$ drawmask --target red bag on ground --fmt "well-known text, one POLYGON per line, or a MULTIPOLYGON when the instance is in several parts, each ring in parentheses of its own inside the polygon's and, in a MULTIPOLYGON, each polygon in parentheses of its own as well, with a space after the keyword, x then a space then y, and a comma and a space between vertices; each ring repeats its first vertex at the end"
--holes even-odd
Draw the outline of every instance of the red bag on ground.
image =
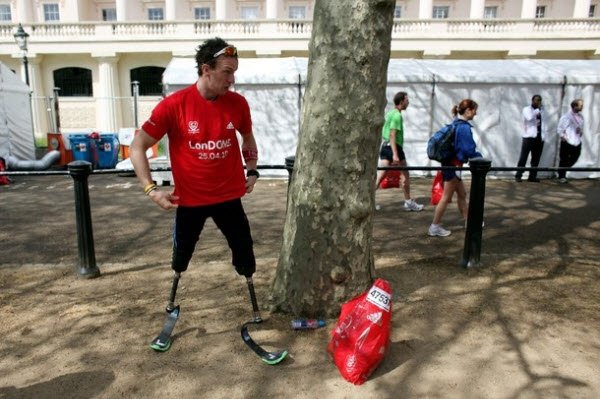
POLYGON ((431 195, 431 204, 433 205, 437 205, 441 199, 443 195, 443 178, 441 170, 438 170, 432 184, 431 195))
POLYGON ((331 355, 339 371, 346 380, 357 385, 364 383, 383 359, 388 347, 391 330, 391 288, 388 282, 382 279, 377 279, 370 289, 366 292, 343 304, 341 308, 341 313, 335 328, 332 332, 332 337, 328 345, 328 351, 331 355))

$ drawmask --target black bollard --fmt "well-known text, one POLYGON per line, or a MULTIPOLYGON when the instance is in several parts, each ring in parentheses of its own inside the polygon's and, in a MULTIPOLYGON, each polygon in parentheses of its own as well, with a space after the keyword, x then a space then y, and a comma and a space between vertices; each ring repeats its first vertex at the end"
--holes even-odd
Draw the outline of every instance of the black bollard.
POLYGON ((293 156, 289 156, 285 158, 285 167, 288 172, 289 175, 288 180, 288 191, 292 180, 293 170, 295 162, 295 155, 293 156))
POLYGON ((468 213, 463 256, 461 266, 468 268, 480 266, 480 260, 482 237, 482 228, 484 208, 486 176, 491 167, 491 161, 483 158, 476 158, 469 161, 470 170, 472 175, 468 213))
POLYGON ((92 166, 90 162, 77 160, 68 164, 68 169, 70 174, 74 181, 74 185, 76 216, 79 259, 79 265, 77 269, 79 276, 87 278, 94 278, 100 276, 100 271, 96 264, 93 235, 88 184, 88 177, 92 170, 92 166))

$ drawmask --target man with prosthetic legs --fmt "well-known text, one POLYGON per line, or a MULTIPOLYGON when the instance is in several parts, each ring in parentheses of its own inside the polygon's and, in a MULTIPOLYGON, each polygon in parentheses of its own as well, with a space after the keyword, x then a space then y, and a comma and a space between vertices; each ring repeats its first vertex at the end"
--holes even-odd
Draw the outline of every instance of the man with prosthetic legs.
MULTIPOLYGON (((197 48, 196 57, 198 76, 196 83, 164 98, 155 108, 131 144, 131 160, 138 178, 147 196, 163 210, 175 210, 175 224, 173 234, 173 251, 171 267, 175 272, 167 309, 167 318, 163 330, 150 346, 157 351, 167 351, 171 344, 171 334, 179 314, 179 307, 175 305, 177 286, 181 275, 188 267, 206 220, 210 217, 225 236, 232 253, 232 262, 238 274, 245 277, 249 288, 254 314, 253 322, 261 322, 252 282, 256 266, 249 223, 243 208, 241 197, 252 192, 259 175, 257 169, 258 150, 252 130, 250 109, 244 97, 230 90, 235 82, 234 75, 238 67, 237 49, 220 38, 213 38, 206 41, 197 48), (146 150, 157 143, 164 135, 168 136, 171 167, 175 190, 171 193, 161 190, 152 181, 146 150), (237 138, 237 131, 241 137, 241 154, 237 138), (246 167, 245 174, 242 157, 246 167)), ((279 352, 276 359, 264 360, 271 364, 281 361, 287 352, 279 352)), ((244 341, 258 353, 245 338, 244 341)))

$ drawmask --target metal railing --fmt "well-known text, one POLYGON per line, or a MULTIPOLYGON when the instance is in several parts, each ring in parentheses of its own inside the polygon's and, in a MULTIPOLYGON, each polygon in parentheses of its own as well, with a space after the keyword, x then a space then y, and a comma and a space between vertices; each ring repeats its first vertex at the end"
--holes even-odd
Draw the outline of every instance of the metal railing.
MULTIPOLYGON (((91 44, 103 45, 110 44, 112 51, 121 52, 126 47, 130 49, 134 42, 152 40, 154 52, 172 48, 173 43, 192 42, 215 36, 223 36, 238 41, 252 41, 252 46, 268 49, 291 50, 306 49, 313 30, 313 20, 284 19, 266 20, 209 20, 96 22, 44 23, 24 23, 23 28, 29 33, 30 51, 39 54, 79 53, 91 44), (256 43, 255 39, 266 40, 264 44, 256 43), (306 42, 298 48, 297 40, 306 42)), ((505 40, 504 46, 507 50, 519 48, 519 44, 527 41, 556 39, 582 41, 598 39, 600 34, 600 18, 562 19, 394 19, 391 34, 392 46, 407 46, 406 41, 412 42, 421 40, 429 42, 444 38, 445 46, 452 49, 472 49, 469 44, 474 40, 505 40)), ((0 50, 4 44, 9 52, 13 52, 15 23, 0 25, 0 50)), ((574 44, 558 44, 564 50, 572 49, 574 44)))
MULTIPOLYGON (((467 223, 462 257, 460 264, 466 268, 475 268, 481 266, 480 262, 482 243, 482 227, 485 199, 486 177, 490 171, 543 171, 547 172, 572 171, 600 172, 600 168, 528 167, 491 167, 491 161, 483 158, 469 160, 469 167, 441 166, 433 166, 429 167, 421 166, 398 166, 378 167, 377 170, 426 170, 430 171, 445 170, 471 171, 471 182, 467 223)), ((78 275, 85 278, 94 278, 100 276, 100 271, 96 264, 95 251, 88 184, 88 177, 93 174, 118 174, 134 172, 131 170, 103 169, 93 170, 91 162, 83 161, 74 161, 69 163, 67 170, 31 171, 8 171, 0 172, 0 176, 47 175, 70 175, 74 181, 75 206, 79 262, 77 266, 78 275)), ((285 165, 258 165, 257 169, 286 169, 289 175, 288 187, 292 180, 294 168, 295 156, 285 158, 285 165)), ((171 167, 156 167, 151 169, 152 172, 171 171, 171 167)))

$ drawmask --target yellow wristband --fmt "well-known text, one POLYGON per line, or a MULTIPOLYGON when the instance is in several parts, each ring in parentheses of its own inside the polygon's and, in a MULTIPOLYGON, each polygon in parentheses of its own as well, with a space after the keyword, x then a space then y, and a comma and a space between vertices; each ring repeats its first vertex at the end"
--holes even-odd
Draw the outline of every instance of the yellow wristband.
POLYGON ((152 183, 150 183, 144 187, 144 192, 145 194, 149 194, 149 193, 157 188, 156 184, 152 183))

